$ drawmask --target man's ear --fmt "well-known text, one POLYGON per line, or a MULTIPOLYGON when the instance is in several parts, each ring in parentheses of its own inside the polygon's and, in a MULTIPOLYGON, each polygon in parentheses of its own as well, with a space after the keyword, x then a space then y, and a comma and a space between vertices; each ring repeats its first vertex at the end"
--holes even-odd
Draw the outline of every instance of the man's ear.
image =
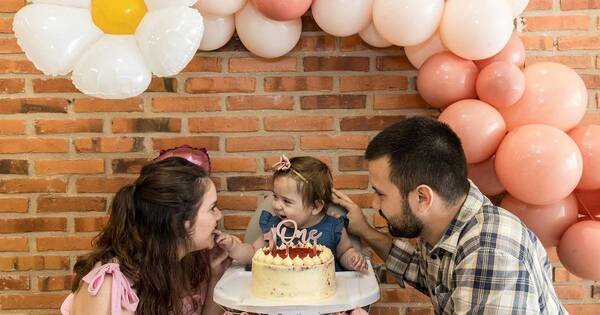
POLYGON ((316 215, 320 213, 323 210, 324 206, 324 201, 320 200, 316 200, 313 205, 313 208, 311 212, 312 215, 316 215))
POLYGON ((425 211, 431 208, 433 201, 434 194, 432 188, 427 185, 419 185, 415 190, 415 192, 417 196, 417 206, 420 212, 421 211, 425 211))

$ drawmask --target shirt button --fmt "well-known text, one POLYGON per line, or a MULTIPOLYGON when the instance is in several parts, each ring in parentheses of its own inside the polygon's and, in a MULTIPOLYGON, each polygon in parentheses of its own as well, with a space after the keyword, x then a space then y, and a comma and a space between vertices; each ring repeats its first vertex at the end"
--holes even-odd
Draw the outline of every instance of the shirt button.
POLYGON ((438 259, 438 256, 436 254, 432 254, 431 257, 431 259, 436 260, 438 259))

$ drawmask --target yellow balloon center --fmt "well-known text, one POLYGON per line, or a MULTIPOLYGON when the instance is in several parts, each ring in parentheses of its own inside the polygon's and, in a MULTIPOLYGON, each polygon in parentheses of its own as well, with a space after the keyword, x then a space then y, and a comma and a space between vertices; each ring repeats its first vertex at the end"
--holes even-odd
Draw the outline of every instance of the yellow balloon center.
POLYGON ((92 18, 94 22, 104 33, 109 34, 125 35, 126 34, 134 34, 139 24, 147 11, 147 8, 143 0, 92 0, 92 18))

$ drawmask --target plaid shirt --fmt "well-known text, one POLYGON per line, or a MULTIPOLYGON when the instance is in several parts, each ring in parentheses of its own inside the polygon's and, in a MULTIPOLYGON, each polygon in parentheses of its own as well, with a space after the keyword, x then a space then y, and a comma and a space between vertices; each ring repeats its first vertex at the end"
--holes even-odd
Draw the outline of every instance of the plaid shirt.
POLYGON ((545 249, 535 235, 516 217, 506 210, 495 206, 471 183, 470 191, 459 212, 437 244, 432 247, 422 240, 418 240, 416 247, 400 240, 395 240, 386 262, 386 267, 396 278, 398 283, 402 288, 407 283, 430 297, 436 314, 568 314, 561 304, 556 294, 552 283, 551 268, 545 249))

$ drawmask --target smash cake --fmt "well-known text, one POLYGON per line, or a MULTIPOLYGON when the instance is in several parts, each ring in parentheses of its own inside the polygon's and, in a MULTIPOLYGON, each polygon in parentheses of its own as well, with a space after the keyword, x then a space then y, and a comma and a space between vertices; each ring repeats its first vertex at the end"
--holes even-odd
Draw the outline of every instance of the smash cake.
POLYGON ((269 245, 257 250, 252 259, 252 283, 251 290, 252 294, 260 298, 275 300, 298 301, 307 300, 324 299, 331 296, 336 292, 335 269, 335 258, 330 249, 316 243, 321 234, 314 230, 309 231, 303 230, 298 230, 295 222, 291 220, 284 220, 271 230, 272 239, 269 240, 269 245), (285 237, 287 228, 283 225, 288 222, 294 225, 294 231, 291 236, 285 237), (278 237, 282 241, 280 246, 275 246, 278 237))

